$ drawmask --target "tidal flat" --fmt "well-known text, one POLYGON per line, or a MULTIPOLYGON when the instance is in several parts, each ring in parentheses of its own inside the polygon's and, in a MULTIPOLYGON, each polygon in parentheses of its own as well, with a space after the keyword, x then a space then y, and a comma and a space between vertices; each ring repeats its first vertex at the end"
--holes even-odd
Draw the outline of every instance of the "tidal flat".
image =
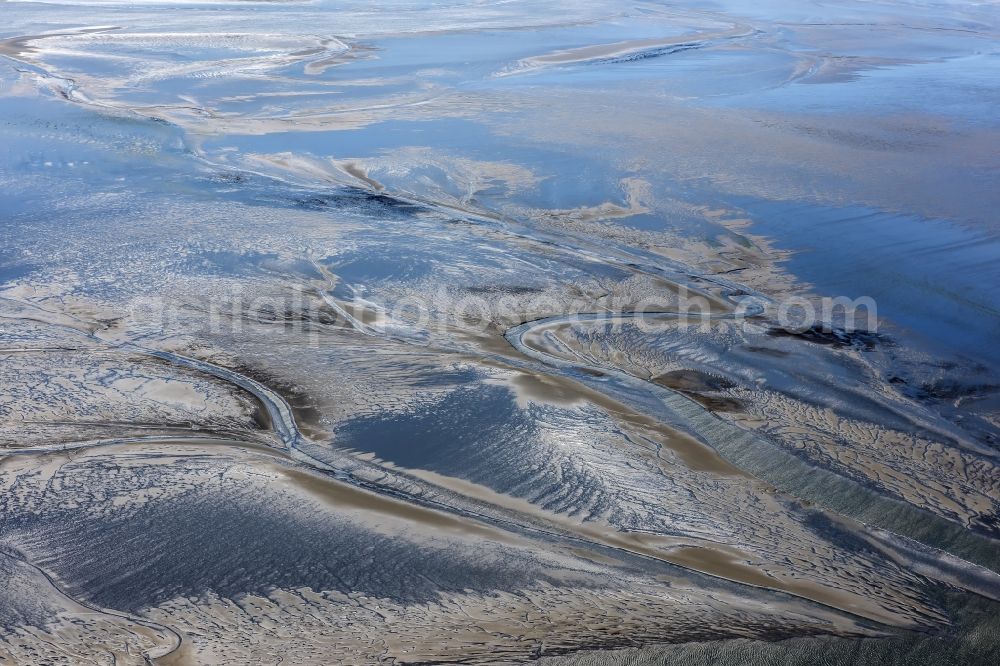
POLYGON ((994 2, 880 1, 385 0, 0 0, 0 664, 279 664, 995 664, 1000 662, 1000 50, 1000 9, 994 2))

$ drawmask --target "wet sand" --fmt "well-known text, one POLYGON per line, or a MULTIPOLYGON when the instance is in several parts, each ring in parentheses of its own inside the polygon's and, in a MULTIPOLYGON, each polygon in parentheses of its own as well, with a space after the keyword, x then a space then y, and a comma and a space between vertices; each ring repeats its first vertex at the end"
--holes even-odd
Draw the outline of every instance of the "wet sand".
POLYGON ((942 649, 978 664, 996 647, 989 618, 1000 592, 1000 386, 995 346, 1000 305, 994 292, 997 196, 996 10, 990 6, 700 2, 671 6, 595 1, 367 5, 346 0, 268 3, 159 1, 140 5, 64 0, 44 6, 8 1, 0 47, 0 381, 0 566, 10 583, 0 597, 0 660, 15 663, 326 663, 761 663, 806 660, 822 650, 832 663, 937 663, 942 649), (781 322, 790 301, 821 309, 826 296, 877 300, 873 330, 848 331, 843 313, 795 331, 781 322))

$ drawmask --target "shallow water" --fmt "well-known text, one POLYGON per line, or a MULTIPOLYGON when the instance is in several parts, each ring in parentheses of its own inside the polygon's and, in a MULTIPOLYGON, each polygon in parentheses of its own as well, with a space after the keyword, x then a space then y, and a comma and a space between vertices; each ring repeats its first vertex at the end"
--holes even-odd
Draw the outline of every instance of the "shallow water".
POLYGON ((164 1, 69 0, 0 3, 0 543, 0 656, 13 663, 242 663, 280 659, 306 663, 578 661, 582 663, 795 663, 822 649, 832 663, 993 663, 995 600, 1000 599, 998 438, 1000 421, 997 177, 999 166, 997 8, 950 2, 538 2, 164 1))

